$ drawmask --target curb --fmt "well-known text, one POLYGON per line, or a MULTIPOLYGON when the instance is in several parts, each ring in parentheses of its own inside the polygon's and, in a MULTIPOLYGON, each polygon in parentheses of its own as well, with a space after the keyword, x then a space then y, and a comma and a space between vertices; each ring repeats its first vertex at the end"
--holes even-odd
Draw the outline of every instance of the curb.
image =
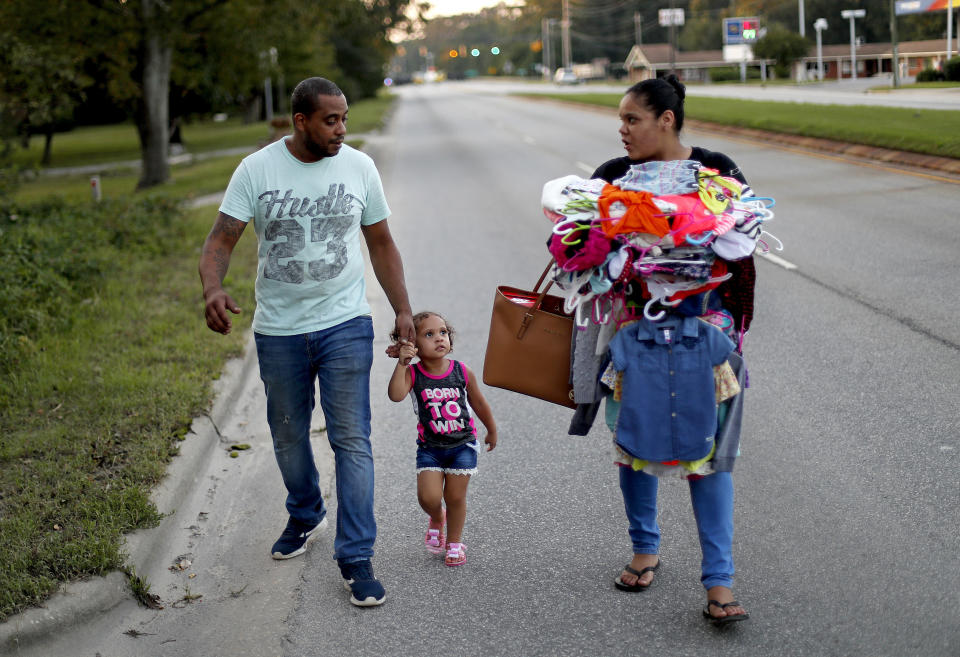
MULTIPOLYGON (((190 491, 201 479, 203 470, 220 441, 219 425, 232 413, 237 396, 257 363, 253 333, 249 330, 243 356, 227 361, 220 378, 213 383, 213 402, 208 413, 194 418, 189 433, 167 469, 167 475, 151 493, 151 499, 164 516, 158 527, 137 531, 125 537, 126 566, 139 570, 153 559, 156 552, 162 548, 163 541, 150 540, 157 532, 164 533, 167 527, 178 520, 175 511, 190 491)), ((29 609, 8 619, 0 625, 0 651, 12 650, 11 654, 58 631, 81 624, 131 598, 127 575, 120 571, 113 571, 102 576, 65 584, 40 607, 29 609)))

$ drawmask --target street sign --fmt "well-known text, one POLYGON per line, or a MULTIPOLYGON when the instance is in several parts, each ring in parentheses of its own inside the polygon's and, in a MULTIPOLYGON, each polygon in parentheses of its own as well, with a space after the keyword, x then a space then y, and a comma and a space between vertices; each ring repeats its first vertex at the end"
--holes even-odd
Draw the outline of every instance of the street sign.
POLYGON ((659 25, 664 27, 673 26, 679 26, 684 25, 685 17, 684 10, 681 8, 677 8, 673 9, 660 9, 658 14, 659 18, 659 25))
POLYGON ((724 45, 752 44, 760 37, 758 17, 742 17, 740 18, 728 18, 723 20, 724 32, 724 45))
MULTIPOLYGON (((896 0, 895 5, 895 15, 902 15, 938 11, 942 11, 947 9, 949 0, 896 0)), ((960 8, 960 0, 952 0, 952 7, 956 8, 960 8)))

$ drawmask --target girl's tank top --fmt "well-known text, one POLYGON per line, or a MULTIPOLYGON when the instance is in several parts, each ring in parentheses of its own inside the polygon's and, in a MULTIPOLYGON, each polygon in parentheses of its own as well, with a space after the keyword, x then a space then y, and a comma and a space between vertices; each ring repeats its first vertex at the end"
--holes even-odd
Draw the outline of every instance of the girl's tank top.
POLYGON ((476 430, 466 393, 467 375, 461 361, 449 360, 450 366, 444 375, 436 376, 427 373, 418 362, 409 366, 412 380, 411 396, 418 419, 418 442, 432 447, 453 448, 471 441, 475 438, 476 430))

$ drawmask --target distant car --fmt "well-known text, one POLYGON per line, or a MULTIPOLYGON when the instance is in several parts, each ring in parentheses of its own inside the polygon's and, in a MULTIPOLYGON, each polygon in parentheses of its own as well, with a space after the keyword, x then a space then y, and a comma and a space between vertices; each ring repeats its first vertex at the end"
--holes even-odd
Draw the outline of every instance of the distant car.
POLYGON ((572 69, 566 68, 559 68, 554 75, 554 83, 562 85, 573 84, 579 84, 582 80, 574 73, 572 69))

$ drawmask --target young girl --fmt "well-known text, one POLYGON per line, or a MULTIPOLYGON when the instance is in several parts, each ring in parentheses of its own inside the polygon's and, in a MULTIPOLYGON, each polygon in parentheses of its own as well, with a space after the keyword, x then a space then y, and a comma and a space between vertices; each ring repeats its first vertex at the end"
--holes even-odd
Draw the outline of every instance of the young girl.
POLYGON ((416 345, 401 340, 398 351, 399 360, 388 386, 388 397, 398 403, 411 393, 418 418, 417 481, 418 501, 429 517, 425 541, 426 550, 434 554, 442 554, 446 548, 445 562, 446 566, 459 566, 466 562, 465 547, 461 541, 466 512, 466 492, 471 475, 477 471, 478 453, 474 415, 481 420, 487 431, 484 441, 489 452, 497 445, 497 430, 490 407, 482 393, 475 374, 462 362, 446 358, 452 349, 454 331, 438 313, 422 312, 413 317, 416 334, 416 345), (410 364, 414 356, 419 356, 419 363, 410 364))

